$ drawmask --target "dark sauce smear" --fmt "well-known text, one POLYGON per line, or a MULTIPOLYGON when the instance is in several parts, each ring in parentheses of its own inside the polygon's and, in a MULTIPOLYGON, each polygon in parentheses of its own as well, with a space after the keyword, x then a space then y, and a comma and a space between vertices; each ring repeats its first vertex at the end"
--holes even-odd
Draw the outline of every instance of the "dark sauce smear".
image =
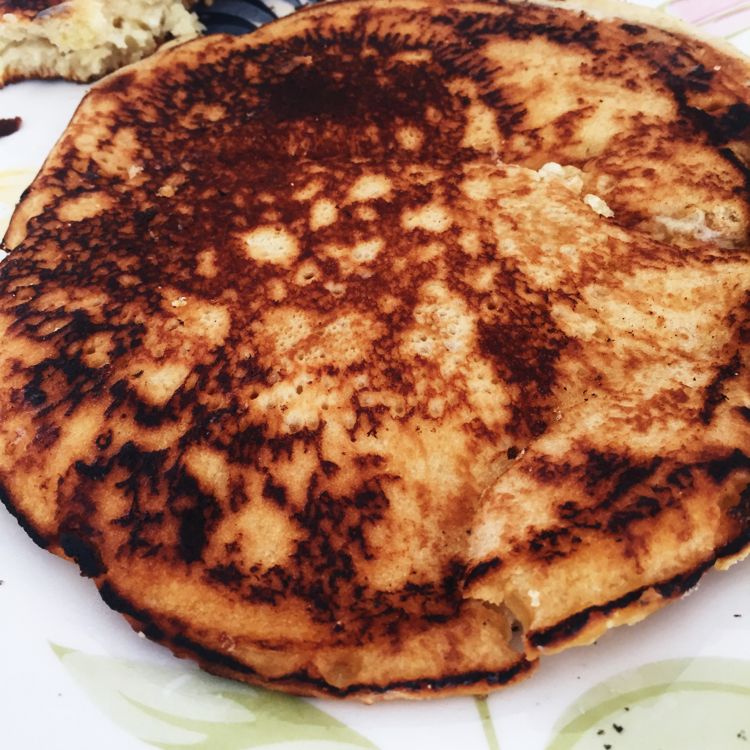
POLYGON ((22 118, 18 117, 12 118, 0 118, 0 137, 5 137, 13 134, 19 130, 22 124, 22 118))

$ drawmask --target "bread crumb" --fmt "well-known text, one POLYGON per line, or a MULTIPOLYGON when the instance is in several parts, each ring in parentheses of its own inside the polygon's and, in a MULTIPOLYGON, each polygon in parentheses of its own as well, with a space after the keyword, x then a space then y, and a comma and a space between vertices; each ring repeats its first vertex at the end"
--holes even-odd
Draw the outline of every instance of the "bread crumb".
POLYGON ((588 194, 584 196, 583 201, 596 213, 606 218, 610 218, 614 217, 614 212, 602 198, 592 194, 588 194))

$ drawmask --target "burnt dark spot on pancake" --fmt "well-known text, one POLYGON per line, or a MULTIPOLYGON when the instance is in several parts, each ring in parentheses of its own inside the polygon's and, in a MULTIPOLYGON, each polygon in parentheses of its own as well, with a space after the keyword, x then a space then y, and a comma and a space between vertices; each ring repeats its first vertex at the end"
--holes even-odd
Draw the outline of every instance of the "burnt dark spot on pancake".
POLYGON ((264 483, 262 492, 263 496, 271 500, 280 507, 284 507, 286 504, 286 490, 284 486, 275 484, 270 476, 268 476, 264 483))
POLYGON ((0 118, 0 138, 12 135, 19 130, 22 124, 22 117, 15 117, 13 118, 0 118))
POLYGON ((172 643, 179 651, 186 651, 195 656, 201 661, 209 665, 213 665, 228 669, 239 674, 248 675, 256 675, 257 673, 252 668, 227 654, 215 650, 207 647, 197 642, 182 634, 178 634, 172 639, 172 643))
POLYGON ((34 383, 29 383, 24 389, 24 398, 29 405, 36 407, 41 406, 47 402, 47 395, 44 390, 43 390, 34 383))
POLYGON ((726 457, 709 461, 706 465, 707 472, 713 481, 717 484, 722 484, 733 472, 750 470, 750 459, 745 453, 737 448, 726 457))
POLYGON ((597 450, 591 450, 586 453, 585 475, 587 486, 590 490, 595 488, 602 483, 609 481, 626 470, 631 466, 631 460, 626 456, 616 453, 604 453, 597 450))
POLYGON ((177 409, 172 399, 178 399, 180 395, 178 391, 172 398, 168 404, 161 406, 152 406, 134 398, 133 399, 135 406, 134 420, 137 424, 146 428, 157 428, 169 423, 177 420, 176 413, 177 409))
POLYGON ((189 507, 179 513, 179 550, 182 557, 188 563, 196 562, 202 558, 202 554, 207 542, 206 520, 203 508, 199 507, 189 507))
POLYGON ((168 483, 168 503, 171 514, 178 520, 178 551, 182 559, 188 563, 194 563, 202 559, 203 552, 208 542, 209 535, 223 515, 222 508, 214 497, 201 490, 196 479, 189 474, 183 467, 176 465, 167 471, 165 476, 168 483))
POLYGON ((241 378, 242 382, 263 382, 267 379, 269 368, 261 366, 255 357, 247 357, 237 361, 236 365, 238 373, 242 373, 241 378))
POLYGON ((626 607, 638 601, 646 590, 646 587, 636 590, 605 604, 591 607, 564 620, 553 627, 530 631, 527 635, 528 642, 535 647, 542 648, 549 647, 569 640, 575 637, 579 632, 585 628, 593 616, 601 614, 607 616, 613 612, 626 607))
POLYGON ((558 515, 565 520, 574 520, 582 510, 576 501, 568 500, 558 506, 558 515))
MULTIPOLYGON (((352 60, 346 76, 339 76, 339 56, 334 52, 341 40, 330 39, 331 53, 321 54, 321 47, 317 44, 307 49, 285 50, 282 45, 268 50, 271 56, 267 64, 276 65, 296 55, 314 55, 314 63, 297 67, 275 80, 264 84, 258 91, 261 105, 252 115, 267 121, 264 129, 268 153, 313 158, 341 155, 343 151, 355 156, 393 150, 393 144, 385 135, 393 130, 395 121, 405 124, 412 122, 425 132, 423 154, 446 154, 460 140, 459 133, 464 121, 457 99, 448 89, 444 76, 436 75, 440 68, 430 69, 426 65, 415 66, 388 59, 403 48, 401 40, 396 37, 373 36, 366 41, 381 54, 371 58, 358 56, 352 60), (368 144, 345 138, 354 123, 366 124, 374 129, 368 144), (427 105, 438 108, 442 115, 439 126, 424 116, 427 105), (452 134, 454 139, 452 146, 448 141, 452 134)), ((443 66, 450 66, 456 52, 441 60, 443 66)))
POLYGON ((607 497, 605 502, 609 504, 616 501, 632 489, 646 480, 654 474, 661 465, 663 461, 662 457, 656 456, 647 464, 630 466, 622 471, 617 477, 615 485, 607 497))
POLYGON ((242 583, 245 577, 233 561, 223 565, 218 565, 208 569, 207 574, 210 579, 230 587, 237 586, 242 583))
POLYGON ((320 443, 321 434, 325 426, 325 422, 321 421, 316 429, 304 428, 300 429, 288 435, 278 435, 267 439, 266 444, 270 450, 274 461, 278 460, 280 456, 285 455, 291 460, 295 446, 301 444, 307 446, 316 446, 320 443))
POLYGON ((343 115, 349 115, 353 107, 357 106, 359 98, 352 89, 339 84, 331 77, 315 66, 299 65, 284 75, 275 86, 269 87, 268 102, 271 111, 280 121, 289 120, 297 120, 323 116, 340 119, 343 115))
POLYGON ((741 365, 740 355, 737 351, 730 361, 725 365, 720 368, 706 389, 703 406, 700 413, 700 419, 705 424, 709 424, 717 407, 726 400, 723 390, 724 383, 728 380, 737 377, 739 373, 741 365))
POLYGON ((622 29, 631 36, 641 36, 647 33, 647 29, 644 27, 635 24, 625 23, 620 25, 621 30, 622 29))
POLYGON ((690 571, 686 573, 676 576, 668 581, 654 585, 654 588, 660 595, 667 599, 676 597, 682 595, 695 587, 704 573, 714 565, 715 560, 710 560, 690 571))
POLYGON ((592 50, 600 39, 596 23, 585 19, 581 15, 577 18, 567 17, 568 23, 560 23, 556 14, 545 8, 532 8, 529 12, 523 15, 511 12, 500 14, 491 14, 479 12, 457 14, 460 20, 454 20, 456 30, 465 38, 480 41, 492 36, 505 36, 514 40, 528 40, 538 36, 562 46, 573 45, 592 50))
POLYGON ((681 490, 687 489, 693 486, 694 481, 693 476, 693 467, 689 466, 679 466, 668 473, 667 478, 667 482, 671 485, 676 487, 681 490))
POLYGON ((539 436, 544 432, 548 424, 549 402, 557 378, 556 363, 570 340, 554 325, 547 310, 519 304, 518 309, 505 314, 516 319, 514 323, 480 321, 478 325, 480 351, 493 362, 499 375, 505 381, 518 387, 519 395, 513 402, 514 420, 509 430, 513 434, 539 436))
POLYGON ((107 450, 111 446, 113 438, 113 433, 111 429, 98 435, 95 441, 97 448, 102 451, 107 450))
POLYGON ((499 557, 495 557, 469 569, 465 577, 464 584, 468 586, 486 575, 491 571, 496 569, 501 566, 501 561, 499 557))
POLYGON ((60 435, 60 427, 51 423, 45 423, 37 428, 33 443, 34 447, 43 450, 48 450, 56 443, 60 435))
POLYGON ((744 117, 750 107, 746 102, 735 103, 724 111, 710 112, 691 103, 690 92, 704 93, 710 90, 711 81, 715 75, 714 71, 708 70, 692 58, 695 64, 688 75, 677 74, 664 65, 660 70, 660 76, 671 90, 681 113, 708 141, 723 158, 744 176, 744 193, 750 193, 750 168, 732 148, 727 147, 728 143, 746 134, 748 126, 744 117))
POLYGON ((5 506, 8 511, 16 520, 19 525, 37 546, 43 549, 47 549, 49 545, 48 539, 36 529, 32 522, 17 508, 4 484, 0 481, 0 501, 5 506))
POLYGON ((639 495, 630 503, 624 508, 618 509, 612 513, 607 523, 607 529, 612 533, 620 533, 626 529, 635 522, 650 518, 656 517, 663 509, 661 504, 657 498, 643 495, 639 495))
POLYGON ((739 502, 734 507, 730 509, 730 515, 742 524, 742 525, 746 530, 746 536, 750 535, 750 484, 748 484, 740 494, 739 502))
POLYGON ((134 441, 128 441, 122 446, 112 460, 129 472, 129 477, 117 483, 118 488, 124 490, 125 494, 135 497, 144 485, 153 493, 157 492, 165 465, 165 461, 168 454, 168 449, 152 451, 140 449, 134 441))
MULTIPOLYGON (((77 563, 83 576, 91 578, 97 577, 107 572, 107 569, 103 562, 98 547, 89 539, 83 538, 82 533, 86 529, 81 529, 74 531, 68 531, 64 530, 60 532, 58 541, 65 554, 77 563)), ((92 533, 90 528, 87 533, 92 533)))
POLYGON ((135 78, 134 73, 126 71, 124 72, 120 72, 110 77, 103 86, 109 92, 113 94, 122 94, 127 93, 128 89, 133 85, 135 78))
POLYGON ((320 463, 320 467, 326 477, 330 477, 334 475, 340 471, 340 466, 336 463, 332 461, 323 459, 320 463))
POLYGON ((364 407, 360 404, 358 396, 355 392, 351 398, 352 405, 355 411, 355 418, 354 425, 348 430, 351 441, 355 440, 359 431, 362 431, 368 437, 377 437, 379 428, 382 420, 382 415, 387 414, 389 410, 385 405, 379 405, 371 407, 364 407))
POLYGON ((145 635, 150 639, 157 641, 162 641, 165 635, 162 629, 156 625, 151 614, 144 609, 136 606, 128 599, 124 596, 120 594, 110 581, 106 580, 100 585, 99 592, 102 600, 112 609, 125 615, 133 620, 137 621, 145 635))
POLYGON ((466 568, 465 564, 457 560, 452 560, 449 564, 449 570, 443 578, 441 585, 444 592, 450 599, 454 599, 460 590, 461 583, 465 580, 466 572, 466 568))
POLYGON ((536 558, 545 562, 549 563, 556 559, 567 557, 580 541, 580 537, 575 538, 579 541, 574 542, 571 529, 563 527, 543 529, 532 536, 528 542, 528 551, 536 558))
POLYGON ((88 464, 82 460, 77 460, 74 465, 76 472, 82 477, 94 481, 101 482, 108 476, 111 470, 111 462, 96 462, 92 464, 88 464))
POLYGON ((574 469, 569 462, 558 463, 545 456, 537 456, 533 458, 532 470, 535 477, 540 481, 546 483, 554 483, 569 476, 574 469))
POLYGON ((164 500, 158 497, 165 477, 167 450, 155 451, 143 451, 133 441, 127 441, 114 456, 97 458, 92 465, 81 464, 77 469, 81 476, 95 480, 107 477, 114 473, 118 479, 113 486, 129 501, 128 511, 114 520, 112 525, 128 530, 128 541, 118 549, 118 555, 130 555, 137 554, 142 557, 149 557, 157 554, 164 546, 158 534, 164 523, 164 500))
POLYGON ((735 102, 728 107, 721 117, 718 128, 722 131, 724 138, 728 141, 736 139, 747 138, 750 131, 750 105, 746 102, 735 102))
POLYGON ((358 598, 354 590, 356 583, 356 568, 354 554, 371 559, 366 533, 368 528, 381 520, 388 505, 388 499, 377 479, 371 480, 350 497, 336 497, 329 492, 318 488, 319 480, 314 474, 308 487, 307 501, 303 509, 295 515, 295 520, 305 532, 305 538, 299 541, 292 556, 297 573, 292 580, 284 579, 282 570, 270 571, 264 578, 267 588, 291 587, 294 593, 310 602, 319 618, 341 620, 342 612, 356 603, 358 598))

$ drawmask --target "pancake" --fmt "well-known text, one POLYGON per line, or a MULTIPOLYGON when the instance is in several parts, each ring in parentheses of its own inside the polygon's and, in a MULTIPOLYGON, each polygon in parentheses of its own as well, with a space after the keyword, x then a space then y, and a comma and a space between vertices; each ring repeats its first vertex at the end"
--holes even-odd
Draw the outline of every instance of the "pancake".
POLYGON ((735 563, 750 550, 750 399, 748 375, 748 64, 743 58, 627 9, 578 11, 532 4, 403 1, 329 3, 302 11, 247 37, 200 39, 161 53, 94 86, 15 213, 5 241, 11 254, 0 268, 0 495, 37 544, 74 561, 136 629, 218 674, 295 693, 371 699, 484 693, 530 674, 543 653, 590 641, 614 625, 635 622, 693 586, 705 570, 735 563))
POLYGON ((203 30, 196 16, 188 10, 195 2, 191 0, 0 0, 0 84, 35 78, 61 78, 81 82, 91 81, 154 52, 161 42, 173 39, 191 39, 203 30))

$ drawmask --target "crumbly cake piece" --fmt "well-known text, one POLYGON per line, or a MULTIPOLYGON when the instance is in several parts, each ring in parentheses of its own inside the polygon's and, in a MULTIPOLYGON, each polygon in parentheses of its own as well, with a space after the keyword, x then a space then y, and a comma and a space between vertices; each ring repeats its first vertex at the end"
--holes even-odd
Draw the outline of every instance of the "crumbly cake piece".
POLYGON ((0 0, 0 85, 13 81, 35 78, 60 78, 83 82, 94 80, 116 69, 149 55, 164 41, 172 39, 188 40, 203 31, 196 15, 188 9, 195 3, 190 0, 0 0))

